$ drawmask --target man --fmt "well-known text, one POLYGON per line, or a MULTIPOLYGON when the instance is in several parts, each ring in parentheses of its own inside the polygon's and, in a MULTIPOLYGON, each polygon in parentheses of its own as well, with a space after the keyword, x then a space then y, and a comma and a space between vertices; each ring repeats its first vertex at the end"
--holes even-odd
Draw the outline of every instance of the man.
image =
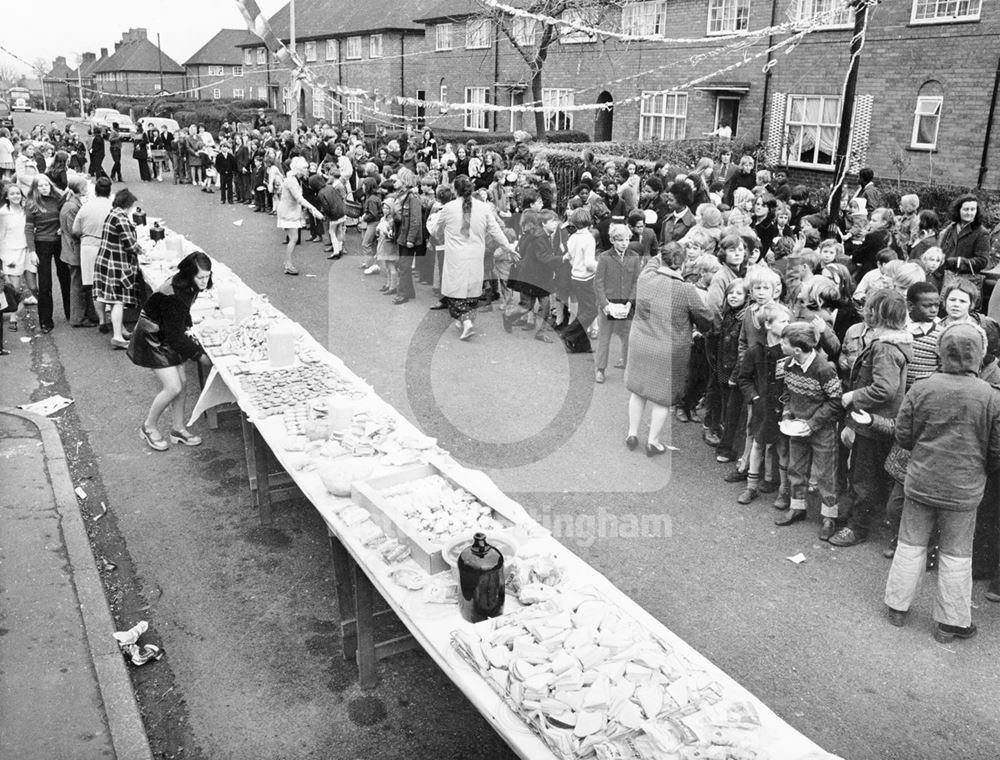
POLYGON ((89 174, 93 176, 97 179, 107 176, 103 168, 103 162, 105 158, 105 149, 103 128, 95 126, 90 151, 89 174))
POLYGON ((111 156, 113 163, 110 174, 111 181, 122 182, 121 165, 122 138, 119 130, 119 126, 117 122, 113 122, 108 142, 111 156))
POLYGON ((260 130, 267 125, 267 120, 265 114, 264 109, 258 109, 257 114, 254 118, 253 123, 253 128, 256 130, 260 130))
POLYGON ((695 217, 689 208, 692 202, 692 194, 690 186, 685 182, 674 182, 666 195, 668 215, 662 222, 659 238, 659 244, 661 249, 669 243, 681 240, 696 223, 695 217))
POLYGON ((867 208, 873 210, 884 206, 883 194, 873 183, 874 174, 872 169, 866 167, 859 170, 858 177, 859 187, 853 198, 864 198, 867 202, 867 208))

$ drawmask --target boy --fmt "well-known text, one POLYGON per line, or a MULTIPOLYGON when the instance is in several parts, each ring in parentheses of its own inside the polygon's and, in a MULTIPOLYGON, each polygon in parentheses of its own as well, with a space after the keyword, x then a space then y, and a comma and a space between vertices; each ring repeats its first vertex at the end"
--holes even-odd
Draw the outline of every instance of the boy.
MULTIPOLYGON (((778 486, 772 481, 760 481, 769 454, 774 455, 774 444, 779 442, 778 418, 781 413, 781 400, 783 369, 782 335, 790 320, 790 312, 785 306, 772 302, 762 306, 760 317, 764 328, 763 342, 755 341, 748 349, 741 361, 737 377, 737 383, 751 411, 749 429, 753 440, 749 455, 746 490, 736 499, 739 504, 750 504, 760 492, 771 492, 778 486), (782 363, 782 373, 778 373, 778 364, 782 363)), ((789 493, 786 470, 787 466, 787 445, 783 457, 779 446, 779 475, 780 479, 779 500, 789 493)))
POLYGON ((234 189, 234 178, 236 171, 236 161, 228 141, 222 141, 220 151, 215 160, 215 168, 218 173, 220 189, 220 203, 234 205, 233 193, 234 189))
POLYGON ((594 285, 600 316, 600 326, 598 332, 598 345, 595 357, 595 382, 601 384, 605 382, 605 373, 612 334, 618 334, 621 344, 621 360, 615 364, 616 369, 626 367, 633 304, 635 304, 637 282, 640 270, 639 254, 629 248, 631 234, 626 225, 614 224, 608 229, 612 248, 599 255, 594 285))
POLYGON ((788 526, 806 518, 806 495, 811 473, 817 482, 820 494, 822 523, 819 533, 820 540, 828 540, 836 531, 835 521, 838 515, 835 481, 838 448, 837 427, 842 391, 840 380, 833 365, 816 351, 817 339, 813 326, 807 322, 794 322, 783 329, 781 340, 782 351, 787 358, 784 364, 783 420, 798 420, 805 423, 802 436, 789 437, 788 478, 791 492, 790 511, 773 521, 779 526, 788 526))

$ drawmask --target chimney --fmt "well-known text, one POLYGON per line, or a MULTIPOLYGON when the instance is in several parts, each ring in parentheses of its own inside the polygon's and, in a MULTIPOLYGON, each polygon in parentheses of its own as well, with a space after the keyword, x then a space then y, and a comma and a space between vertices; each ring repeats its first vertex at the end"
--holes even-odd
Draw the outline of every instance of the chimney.
POLYGON ((122 43, 121 42, 117 42, 114 45, 114 49, 116 53, 119 49, 122 43))
POLYGON ((66 57, 64 56, 57 56, 54 61, 54 66, 60 65, 60 64, 65 66, 66 64, 66 57))
POLYGON ((92 52, 84 52, 82 55, 82 59, 81 64, 87 64, 92 63, 96 61, 96 55, 92 52))
POLYGON ((101 49, 100 47, 100 58, 103 59, 107 57, 108 57, 108 50, 106 47, 102 47, 101 49))

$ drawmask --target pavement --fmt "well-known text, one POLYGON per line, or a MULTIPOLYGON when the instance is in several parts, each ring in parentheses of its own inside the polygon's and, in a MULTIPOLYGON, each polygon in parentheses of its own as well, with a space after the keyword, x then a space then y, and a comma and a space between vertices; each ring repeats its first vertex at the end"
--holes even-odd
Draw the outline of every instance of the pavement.
POLYGON ((0 409, 0 584, 0 753, 3 757, 146 760, 152 756, 123 657, 112 635, 115 629, 91 549, 56 425, 45 417, 13 409, 0 409))

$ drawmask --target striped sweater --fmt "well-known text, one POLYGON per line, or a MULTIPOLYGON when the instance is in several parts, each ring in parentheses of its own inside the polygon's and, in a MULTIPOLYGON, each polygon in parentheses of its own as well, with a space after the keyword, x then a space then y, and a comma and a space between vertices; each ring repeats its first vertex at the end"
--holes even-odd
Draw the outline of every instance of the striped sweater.
POLYGON ((841 404, 842 388, 836 369, 825 357, 817 353, 805 371, 797 362, 792 362, 790 358, 783 362, 784 385, 783 406, 783 417, 804 420, 813 431, 822 429, 834 423, 839 416, 841 404))
POLYGON ((916 381, 924 379, 938 371, 939 361, 937 350, 938 339, 940 334, 940 320, 936 319, 929 323, 918 323, 910 322, 907 326, 908 330, 913 337, 912 352, 912 357, 907 365, 906 374, 906 390, 908 391, 916 381))

